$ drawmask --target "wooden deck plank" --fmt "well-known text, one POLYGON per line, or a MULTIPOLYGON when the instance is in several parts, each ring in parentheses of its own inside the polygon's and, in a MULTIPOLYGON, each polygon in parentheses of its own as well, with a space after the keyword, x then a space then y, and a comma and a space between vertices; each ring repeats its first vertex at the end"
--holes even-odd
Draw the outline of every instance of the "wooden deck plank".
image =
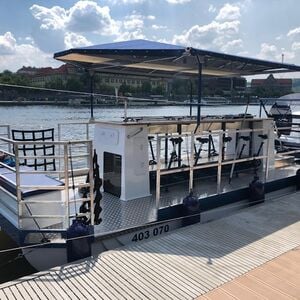
POLYGON ((294 263, 300 251, 293 251, 285 257, 280 255, 300 245, 300 192, 283 197, 279 200, 248 208, 233 215, 210 223, 193 225, 148 242, 135 244, 101 254, 97 259, 88 259, 84 262, 75 263, 59 268, 54 269, 25 281, 19 281, 0 287, 0 293, 6 297, 14 297, 12 290, 17 296, 24 289, 30 298, 37 299, 37 297, 60 299, 92 299, 96 297, 100 299, 191 299, 203 294, 199 299, 261 299, 271 297, 275 299, 286 299, 295 298, 300 292, 299 284, 300 280, 300 264, 294 263))
MULTIPOLYGON (((248 300, 246 299, 253 300, 260 300, 265 299, 265 298, 244 286, 238 283, 234 280, 231 282, 230 282, 224 286, 223 286, 212 291, 212 293, 215 292, 220 289, 221 290, 226 293, 230 295, 235 299, 239 299, 248 300)), ((211 294, 207 294, 209 295, 206 295, 209 299, 210 295, 211 294)))
MULTIPOLYGON (((160 268, 160 272, 161 278, 159 279, 161 284, 165 287, 167 286, 169 288, 173 290, 176 295, 181 295, 179 296, 183 299, 189 295, 193 295, 188 287, 184 292, 180 287, 182 285, 175 285, 173 284, 177 279, 176 275, 172 272, 167 271, 163 268, 160 268)), ((156 268, 157 266, 156 261, 151 260, 149 254, 146 256, 135 255, 135 261, 138 261, 144 267, 147 274, 153 276, 151 277, 155 277, 157 276, 157 272, 156 268)), ((182 277, 181 280, 181 284, 185 283, 184 279, 182 277)), ((122 252, 125 256, 128 255, 127 251, 122 252)))
POLYGON ((118 262, 115 263, 114 260, 110 260, 110 264, 105 265, 102 261, 102 263, 99 267, 94 269, 94 270, 98 275, 95 276, 98 276, 100 272, 101 274, 101 269, 104 264, 107 268, 112 269, 114 273, 110 272, 111 276, 112 276, 117 280, 123 281, 122 282, 122 284, 132 287, 132 289, 136 290, 140 293, 143 294, 143 299, 149 299, 152 297, 151 292, 147 286, 142 287, 144 286, 135 278, 130 276, 130 273, 125 272, 118 262))
POLYGON ((262 273, 258 270, 253 270, 251 273, 246 275, 252 278, 255 278, 255 280, 268 285, 269 287, 273 287, 277 290, 283 293, 291 296, 296 298, 300 296, 300 287, 296 287, 290 284, 283 279, 285 278, 280 278, 280 279, 274 276, 271 276, 265 277, 265 273, 262 273))
MULTIPOLYGON (((17 284, 16 286, 19 291, 22 295, 22 299, 27 300, 31 299, 31 298, 27 292, 22 285, 23 284, 17 284)), ((0 299, 2 299, 1 296, 1 291, 0 294, 0 299)))
POLYGON ((98 289, 95 283, 95 279, 89 269, 89 275, 84 274, 86 273, 85 272, 81 272, 81 270, 79 270, 78 271, 77 266, 75 266, 72 268, 76 275, 75 276, 76 280, 77 280, 79 285, 82 286, 83 286, 87 289, 88 289, 90 297, 97 299, 103 299, 108 296, 106 296, 99 288, 98 289))
MULTIPOLYGON (((175 295, 171 292, 167 290, 165 286, 161 286, 157 280, 147 275, 147 273, 143 268, 139 268, 135 261, 132 260, 125 257, 120 253, 119 252, 117 258, 116 258, 112 255, 111 255, 110 259, 115 259, 115 261, 121 263, 124 269, 123 271, 129 272, 139 281, 144 285, 147 285, 150 290, 152 290, 152 293, 154 297, 161 297, 161 299, 174 299, 175 295)), ((160 274, 158 272, 157 274, 157 278, 160 278, 160 274)))
MULTIPOLYGON (((206 294, 196 298, 196 300, 236 300, 237 298, 229 294, 225 291, 221 289, 216 289, 207 294, 206 294)), ((244 298, 239 298, 242 299, 246 299, 244 298)))
POLYGON ((129 284, 125 277, 120 274, 116 273, 114 269, 104 264, 102 266, 101 264, 101 269, 97 268, 95 268, 95 272, 97 277, 97 273, 102 272, 108 273, 114 285, 115 285, 120 288, 121 291, 124 291, 125 296, 126 294, 127 299, 146 299, 146 297, 141 291, 137 289, 133 286, 129 284), (119 278, 123 278, 120 281, 119 278))
MULTIPOLYGON (((160 279, 161 281, 161 277, 167 276, 171 273, 173 276, 168 280, 168 286, 169 286, 171 278, 172 278, 172 282, 176 282, 180 276, 180 280, 181 284, 187 285, 187 290, 194 294, 195 290, 194 286, 196 283, 190 276, 186 276, 182 273, 178 272, 178 270, 173 267, 175 266, 170 264, 167 256, 165 255, 162 257, 156 256, 152 254, 148 253, 143 253, 143 251, 138 252, 140 253, 134 253, 134 258, 139 257, 140 267, 143 268, 143 262, 152 268, 152 277, 155 277, 155 274, 157 274, 157 267, 159 264, 160 272, 160 279)), ((148 268, 147 267, 144 271, 148 273, 148 268)), ((121 253, 125 255, 126 255, 128 251, 121 253)))
POLYGON ((38 300, 40 299, 36 293, 29 284, 28 281, 22 281, 22 283, 20 283, 28 293, 29 294, 31 299, 34 300, 38 300))
POLYGON ((70 298, 64 291, 59 284, 57 284, 53 277, 49 274, 45 274, 45 275, 35 278, 35 280, 38 284, 43 283, 44 286, 52 293, 55 298, 53 299, 62 299, 60 298, 66 299, 70 299, 70 298))
POLYGON ((17 300, 14 296, 11 290, 9 289, 11 288, 7 288, 5 291, 6 297, 8 300, 17 300))
MULTIPOLYGON (((66 284, 63 280, 63 279, 58 276, 57 276, 56 272, 52 273, 51 272, 49 273, 52 281, 53 286, 61 293, 65 295, 64 297, 68 299, 78 299, 80 298, 73 293, 76 293, 76 290, 72 291, 72 289, 70 289, 69 284, 66 284)), ((42 280, 43 280, 43 278, 39 278, 42 280)))
POLYGON ((55 289, 54 288, 50 286, 45 283, 45 280, 40 281, 36 280, 34 280, 36 284, 36 285, 40 286, 41 289, 48 299, 54 299, 59 296, 57 295, 59 294, 57 294, 55 289))
POLYGON ((42 299, 51 299, 52 297, 48 298, 50 297, 46 296, 46 292, 42 287, 42 285, 38 284, 36 284, 35 280, 33 280, 29 282, 30 285, 33 290, 35 290, 36 294, 42 299))
POLYGON ((3 292, 5 291, 0 289, 0 298, 1 300, 5 300, 8 299, 5 293, 3 292))
POLYGON ((292 298, 288 296, 288 295, 279 291, 273 287, 268 286, 268 285, 263 282, 261 282, 247 275, 235 279, 235 282, 245 286, 246 287, 252 291, 254 291, 264 297, 268 299, 285 299, 287 300, 292 298))
MULTIPOLYGON (((199 269, 199 260, 196 260, 197 264, 191 262, 191 258, 186 259, 182 256, 178 255, 174 256, 174 248, 172 248, 173 256, 165 256, 162 258, 160 254, 151 253, 147 253, 146 260, 151 258, 154 263, 159 263, 160 267, 164 267, 164 271, 167 273, 171 273, 177 276, 175 277, 179 279, 181 284, 178 286, 184 285, 186 290, 191 290, 194 294, 195 288, 198 284, 197 278, 202 275, 201 279, 202 287, 201 289, 204 293, 206 289, 211 287, 211 283, 209 282, 208 277, 210 277, 210 274, 206 272, 204 270, 205 264, 204 262, 199 269), (183 264, 185 267, 185 269, 182 268, 183 264), (173 258, 176 257, 176 260, 173 258), (205 276, 203 276, 205 272, 205 276)), ((141 247, 138 249, 142 249, 141 247)))
POLYGON ((15 298, 16 299, 23 299, 22 295, 20 293, 16 287, 17 286, 10 286, 10 290, 12 294, 15 298))
POLYGON ((112 279, 112 276, 105 272, 102 272, 102 267, 100 272, 98 272, 98 268, 96 265, 96 267, 89 270, 89 274, 88 275, 89 279, 96 281, 101 289, 101 291, 103 294, 103 298, 106 299, 126 299, 126 297, 121 289, 117 288, 116 287, 112 279))

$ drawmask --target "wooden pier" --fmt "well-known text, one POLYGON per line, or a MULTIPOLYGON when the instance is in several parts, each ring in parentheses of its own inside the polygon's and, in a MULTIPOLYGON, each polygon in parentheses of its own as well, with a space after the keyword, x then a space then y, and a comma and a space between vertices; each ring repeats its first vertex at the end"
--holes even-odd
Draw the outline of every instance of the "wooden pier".
POLYGON ((295 264, 300 261, 300 256, 295 256, 296 250, 290 251, 300 246, 300 192, 296 192, 259 205, 250 207, 228 217, 204 224, 198 224, 183 228, 166 236, 146 242, 138 242, 132 245, 103 253, 97 257, 59 267, 0 285, 0 299, 194 299, 202 295, 202 299, 239 299, 239 294, 242 299, 263 299, 298 299, 300 281, 299 270, 295 264), (268 292, 278 281, 281 273, 287 285, 281 291, 279 285, 273 289, 275 293, 268 292), (283 260, 264 271, 260 269, 271 263, 278 257, 283 260), (258 286, 261 290, 249 292, 252 284, 258 286), (259 284, 254 282, 253 277, 258 278, 259 284), (248 291, 248 295, 243 294, 244 290, 248 291), (250 282, 250 288, 245 284, 250 282), (291 275, 294 270, 295 276, 291 275))

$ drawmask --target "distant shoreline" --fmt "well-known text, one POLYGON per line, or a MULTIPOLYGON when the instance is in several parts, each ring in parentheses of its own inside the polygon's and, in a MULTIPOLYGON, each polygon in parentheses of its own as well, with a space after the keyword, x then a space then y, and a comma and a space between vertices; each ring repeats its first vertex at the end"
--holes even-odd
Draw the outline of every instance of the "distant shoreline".
MULTIPOLYGON (((0 107, 3 106, 39 106, 43 105, 48 106, 60 106, 81 107, 89 107, 90 105, 89 103, 77 104, 70 104, 66 102, 41 101, 0 101, 0 107)), ((189 103, 182 103, 182 105, 178 104, 166 103, 158 103, 156 104, 129 104, 128 106, 134 107, 153 106, 189 106, 189 103)), ((122 107, 125 105, 121 104, 98 104, 94 103, 94 107, 122 107)), ((248 103, 228 103, 230 104, 225 104, 201 105, 205 107, 214 106, 230 106, 241 105, 245 105, 248 103)), ((259 105, 259 103, 251 103, 248 105, 259 105)))

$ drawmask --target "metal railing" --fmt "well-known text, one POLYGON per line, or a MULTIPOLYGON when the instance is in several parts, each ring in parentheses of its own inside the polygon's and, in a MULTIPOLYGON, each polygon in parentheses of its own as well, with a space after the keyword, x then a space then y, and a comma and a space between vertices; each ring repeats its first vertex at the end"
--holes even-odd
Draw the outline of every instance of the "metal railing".
MULTIPOLYGON (((85 215, 89 218, 92 225, 94 224, 93 212, 94 206, 94 197, 93 192, 89 193, 88 198, 81 198, 75 194, 78 189, 82 187, 88 187, 91 192, 94 186, 93 177, 93 146, 91 140, 61 141, 18 141, 4 137, 0 137, 0 142, 9 145, 13 152, 0 149, 1 152, 15 160, 15 166, 11 166, 1 161, 0 165, 15 174, 15 183, 18 221, 19 229, 24 227, 22 223, 24 219, 32 219, 34 223, 34 227, 38 227, 42 232, 43 230, 52 231, 39 225, 40 220, 53 219, 60 219, 64 230, 69 227, 71 219, 78 215, 77 210, 77 205, 90 200, 90 212, 85 215), (58 155, 50 155, 52 156, 42 155, 37 156, 31 155, 20 155, 20 148, 24 145, 54 145, 58 150, 58 155), (61 162, 57 170, 40 170, 22 166, 22 161, 25 159, 56 159, 61 162), (57 178, 63 178, 61 184, 54 185, 44 184, 24 184, 22 181, 22 174, 33 176, 37 174, 57 178), (41 191, 39 190, 50 192, 58 191, 57 200, 49 200, 29 199, 31 198, 24 199, 23 193, 27 191, 41 191), (63 207, 62 214, 46 214, 32 213, 32 206, 42 205, 44 209, 48 207, 63 207), (76 182, 74 185, 69 183, 73 175, 86 175, 89 174, 89 182, 76 182), (86 159, 86 168, 79 168, 74 165, 70 164, 70 159, 75 158, 86 159), (72 155, 71 152, 75 152, 76 147, 82 147, 86 149, 84 153, 72 155), (74 198, 70 200, 70 195, 73 188, 75 189, 74 194, 74 198), (73 213, 69 208, 73 204, 73 213)), ((7 125, 8 133, 10 128, 7 125)))
MULTIPOLYGON (((216 167, 217 169, 217 194, 221 194, 221 184, 222 170, 224 166, 229 165, 258 160, 263 160, 264 172, 264 182, 268 179, 269 170, 270 148, 270 136, 272 129, 258 128, 260 129, 241 129, 229 130, 203 131, 201 135, 192 133, 165 135, 156 135, 155 139, 156 143, 156 202, 157 207, 159 207, 161 183, 161 176, 182 172, 189 172, 189 189, 192 190, 194 186, 194 171, 201 169, 216 167), (224 157, 223 148, 224 150, 224 141, 223 137, 229 135, 236 136, 235 152, 238 152, 239 145, 237 141, 239 139, 239 135, 244 134, 252 135, 255 133, 257 134, 261 133, 265 133, 268 137, 263 145, 263 149, 261 149, 261 153, 256 154, 252 148, 253 153, 251 156, 247 155, 243 155, 242 157, 238 157, 235 155, 224 157), (167 141, 172 137, 181 138, 186 141, 186 145, 185 149, 186 155, 186 163, 178 167, 168 168, 166 162, 166 158, 162 158, 161 150, 165 150, 166 146, 163 141, 167 141), (195 164, 195 152, 194 148, 196 139, 198 137, 206 137, 210 135, 213 136, 218 143, 217 154, 215 159, 207 157, 205 161, 195 164), (164 161, 164 166, 162 163, 164 161)), ((251 146, 249 143, 249 149, 251 146)))

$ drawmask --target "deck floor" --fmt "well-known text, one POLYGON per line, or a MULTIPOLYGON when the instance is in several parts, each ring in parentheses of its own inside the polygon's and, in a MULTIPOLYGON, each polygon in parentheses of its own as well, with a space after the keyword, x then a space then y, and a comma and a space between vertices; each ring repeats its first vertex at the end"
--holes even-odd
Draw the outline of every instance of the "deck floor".
MULTIPOLYGON (((0 299, 193 299, 199 296, 204 295, 234 279, 243 280, 240 276, 254 269, 295 248, 300 246, 300 192, 296 192, 259 205, 250 207, 236 214, 205 224, 197 224, 180 229, 163 237, 102 253, 97 257, 59 267, 24 278, 7 283, 0 286, 0 299)), ((295 299, 294 290, 286 290, 286 295, 281 294, 273 299, 295 299)), ((285 274, 290 274, 286 267, 277 265, 278 273, 285 274)), ((259 279, 266 285, 273 285, 269 277, 259 279)), ((292 279, 295 284, 299 278, 299 273, 296 278, 292 279)), ((265 291, 263 299, 268 299, 268 295, 265 291)), ((289 262, 294 259, 289 257, 285 262, 289 262)))
MULTIPOLYGON (((155 196, 155 191, 152 191, 152 195, 148 197, 131 200, 127 201, 123 201, 118 198, 107 193, 104 193, 101 201, 102 213, 101 212, 102 223, 95 228, 95 234, 102 234, 116 230, 123 229, 146 224, 157 220, 157 216, 155 196)), ((162 186, 159 207, 167 207, 182 203, 183 199, 189 194, 188 181, 179 183, 169 185, 168 188, 162 186)), ((229 183, 227 175, 222 176, 221 189, 222 193, 246 187, 248 187, 250 182, 253 180, 253 171, 245 171, 238 174, 240 175, 234 177, 231 183, 229 183)), ((200 198, 204 198, 217 193, 216 177, 214 176, 194 180, 194 194, 200 198)), ((276 179, 295 175, 297 169, 294 165, 289 167, 272 169, 269 172, 269 181, 276 179)), ((260 173, 260 178, 264 177, 264 173, 260 173)))

